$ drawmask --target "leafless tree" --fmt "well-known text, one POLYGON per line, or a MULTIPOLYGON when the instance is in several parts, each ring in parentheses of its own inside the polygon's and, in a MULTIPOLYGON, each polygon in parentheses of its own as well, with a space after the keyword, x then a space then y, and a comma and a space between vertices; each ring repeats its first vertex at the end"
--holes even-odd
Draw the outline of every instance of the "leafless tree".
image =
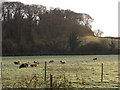
POLYGON ((95 36, 100 37, 101 37, 101 36, 104 32, 102 30, 98 29, 93 31, 95 36))

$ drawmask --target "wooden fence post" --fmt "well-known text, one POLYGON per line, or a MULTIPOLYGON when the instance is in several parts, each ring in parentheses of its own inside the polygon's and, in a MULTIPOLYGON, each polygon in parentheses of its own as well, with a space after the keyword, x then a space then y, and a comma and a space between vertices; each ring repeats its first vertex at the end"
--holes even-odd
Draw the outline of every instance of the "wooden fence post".
POLYGON ((1 90, 2 90, 2 86, 3 88, 2 83, 2 59, 1 61, 1 65, 0 69, 1 67, 0 78, 1 90))
POLYGON ((44 81, 46 81, 46 72, 47 62, 45 60, 45 74, 44 81))
POLYGON ((50 88, 52 88, 53 87, 52 82, 53 81, 52 78, 53 80, 51 73, 50 76, 50 88))
POLYGON ((103 82, 103 62, 101 65, 101 82, 103 82))
POLYGON ((1 78, 2 76, 2 60, 1 62, 1 78))

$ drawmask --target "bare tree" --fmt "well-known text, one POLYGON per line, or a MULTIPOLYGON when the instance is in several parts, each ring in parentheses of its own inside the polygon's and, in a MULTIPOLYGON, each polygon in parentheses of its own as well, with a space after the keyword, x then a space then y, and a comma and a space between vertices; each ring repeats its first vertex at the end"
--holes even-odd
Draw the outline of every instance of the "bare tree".
POLYGON ((93 31, 95 36, 100 37, 101 37, 101 36, 104 32, 102 30, 98 29, 93 31))

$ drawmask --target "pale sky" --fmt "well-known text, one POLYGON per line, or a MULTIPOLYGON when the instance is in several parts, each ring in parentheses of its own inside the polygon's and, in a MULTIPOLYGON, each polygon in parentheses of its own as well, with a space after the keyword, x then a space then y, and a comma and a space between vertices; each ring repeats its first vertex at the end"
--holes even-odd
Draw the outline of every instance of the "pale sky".
POLYGON ((48 7, 46 8, 53 7, 55 8, 58 7, 61 9, 69 9, 78 13, 85 13, 89 14, 93 19, 94 17, 94 22, 92 24, 93 28, 91 29, 94 30, 99 29, 103 31, 105 33, 101 36, 113 36, 117 37, 118 35, 118 1, 120 0, 6 0, 9 1, 19 1, 25 4, 38 4, 48 7))

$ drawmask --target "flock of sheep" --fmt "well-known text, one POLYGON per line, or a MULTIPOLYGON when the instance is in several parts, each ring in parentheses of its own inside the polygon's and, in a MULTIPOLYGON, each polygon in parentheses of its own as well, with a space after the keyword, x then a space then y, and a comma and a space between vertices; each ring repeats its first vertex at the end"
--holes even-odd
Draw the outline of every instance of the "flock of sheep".
MULTIPOLYGON (((16 64, 16 65, 20 65, 20 66, 19 67, 19 69, 28 67, 29 65, 28 63, 22 63, 21 65, 20 64, 20 61, 15 62, 13 63, 16 64)), ((30 67, 37 67, 40 63, 37 61, 35 61, 31 64, 30 65, 30 67)), ((66 62, 64 61, 60 61, 61 64, 66 64, 66 62)), ((53 63, 54 61, 55 60, 50 60, 49 63, 53 63)), ((97 58, 93 58, 93 60, 97 60, 97 58)))
MULTIPOLYGON (((61 64, 66 64, 66 62, 64 61, 60 61, 61 64)), ((49 63, 53 63, 54 61, 55 60, 50 60, 49 63)))
MULTIPOLYGON (((28 63, 22 63, 21 65, 20 64, 20 61, 15 62, 13 63, 16 64, 16 65, 20 65, 20 66, 19 67, 19 69, 28 67, 29 65, 28 63)), ((30 65, 32 67, 36 67, 40 64, 39 63, 38 61, 35 61, 31 64, 30 65)))
MULTIPOLYGON (((19 68, 19 69, 23 68, 27 68, 29 65, 28 63, 22 63, 21 65, 20 61, 16 61, 18 62, 14 62, 14 64, 19 65, 20 65, 19 68)), ((35 61, 31 64, 30 65, 30 67, 37 67, 40 63, 37 61, 35 61)), ((61 64, 66 64, 66 62, 64 61, 60 61, 61 64)), ((49 63, 53 63, 54 61, 55 60, 50 60, 49 63)))

